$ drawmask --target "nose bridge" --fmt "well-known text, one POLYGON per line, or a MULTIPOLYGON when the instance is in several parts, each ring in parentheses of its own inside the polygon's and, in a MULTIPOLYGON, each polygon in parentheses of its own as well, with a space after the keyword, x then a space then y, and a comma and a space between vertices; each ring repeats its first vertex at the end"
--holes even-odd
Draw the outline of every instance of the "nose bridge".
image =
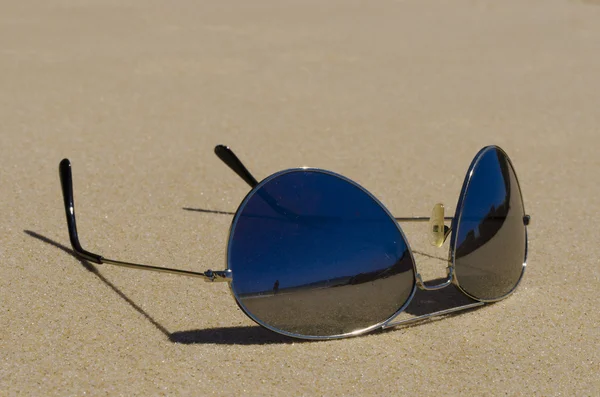
POLYGON ((418 289, 429 291, 442 289, 452 284, 454 277, 454 269, 453 265, 449 262, 447 269, 447 278, 443 283, 431 286, 426 285, 421 276, 417 271, 416 276, 416 281, 418 289))
MULTIPOLYGON (((442 246, 449 236, 453 229, 445 225, 445 221, 453 221, 454 217, 445 217, 445 209, 443 203, 436 203, 433 208, 430 217, 396 217, 395 220, 399 222, 428 222, 429 224, 430 243, 438 248, 442 246)), ((416 271, 415 277, 418 288, 422 290, 438 290, 444 288, 453 283, 454 279, 454 269, 452 261, 448 261, 447 272, 447 278, 443 283, 431 286, 426 285, 418 271, 416 263, 414 264, 416 271)))

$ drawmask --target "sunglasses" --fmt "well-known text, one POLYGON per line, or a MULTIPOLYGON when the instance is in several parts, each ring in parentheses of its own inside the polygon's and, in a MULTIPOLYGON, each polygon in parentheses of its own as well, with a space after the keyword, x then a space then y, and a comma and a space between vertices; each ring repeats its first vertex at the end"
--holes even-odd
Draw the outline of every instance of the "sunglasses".
POLYGON ((525 213, 521 190, 512 164, 506 153, 498 146, 487 146, 477 153, 467 172, 453 217, 444 217, 444 205, 435 204, 431 217, 394 218, 378 199, 354 181, 330 171, 310 168, 288 169, 271 175, 259 183, 229 147, 218 145, 215 154, 252 188, 234 214, 228 240, 226 270, 195 272, 112 260, 83 249, 79 241, 75 217, 71 165, 68 159, 61 161, 59 169, 70 241, 76 255, 90 262, 204 278, 207 282, 227 282, 240 309, 258 324, 274 332, 301 339, 330 339, 348 337, 476 307, 505 298, 515 290, 524 275, 527 253, 527 229, 530 219, 525 213), (399 222, 420 222, 428 222, 432 244, 441 247, 450 236, 447 279, 439 285, 427 285, 418 273, 413 255, 399 222), (409 305, 417 290, 438 290, 452 284, 476 302, 400 321, 395 318, 409 305))

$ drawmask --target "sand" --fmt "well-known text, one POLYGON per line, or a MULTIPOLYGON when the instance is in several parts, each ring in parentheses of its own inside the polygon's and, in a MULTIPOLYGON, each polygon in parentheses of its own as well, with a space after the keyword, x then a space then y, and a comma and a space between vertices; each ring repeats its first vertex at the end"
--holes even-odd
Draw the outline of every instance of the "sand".
MULTIPOLYGON (((0 15, 0 337, 0 395, 568 395, 587 396, 600 394, 600 333, 599 326, 600 256, 596 223, 600 208, 600 5, 599 1, 533 0, 426 2, 413 0, 376 2, 320 1, 199 2, 35 0, 2 4, 0 15), (234 211, 249 188, 212 154, 213 146, 220 143, 230 145, 259 180, 286 167, 309 166, 328 169, 359 182, 398 216, 428 215, 436 201, 445 203, 448 214, 453 214, 464 175, 473 156, 485 145, 496 144, 508 151, 520 179, 527 211, 531 216, 528 267, 519 289, 506 300, 458 315, 351 339, 322 342, 297 342, 260 329, 238 309, 225 283, 207 284, 197 279, 91 264, 74 258, 70 250, 57 170, 60 159, 72 159, 80 237, 85 248, 114 259, 194 270, 223 269, 230 215, 182 209, 234 211)), ((443 278, 447 248, 429 248, 424 224, 403 227, 425 279, 443 278)), ((445 307, 444 300, 457 301, 455 289, 417 294, 409 315, 445 307)))

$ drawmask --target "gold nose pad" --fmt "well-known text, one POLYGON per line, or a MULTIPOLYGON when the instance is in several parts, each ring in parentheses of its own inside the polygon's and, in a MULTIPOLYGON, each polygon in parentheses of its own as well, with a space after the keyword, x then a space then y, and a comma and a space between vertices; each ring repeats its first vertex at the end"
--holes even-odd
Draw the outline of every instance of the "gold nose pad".
POLYGON ((443 204, 437 203, 433 207, 429 223, 430 237, 430 244, 437 247, 441 247, 444 243, 450 232, 450 228, 444 224, 444 215, 445 213, 443 204))

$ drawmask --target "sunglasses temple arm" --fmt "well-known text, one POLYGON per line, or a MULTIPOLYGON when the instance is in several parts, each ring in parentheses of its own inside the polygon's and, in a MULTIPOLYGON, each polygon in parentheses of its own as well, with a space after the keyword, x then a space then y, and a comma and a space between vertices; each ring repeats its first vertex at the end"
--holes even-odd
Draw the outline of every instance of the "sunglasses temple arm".
MULTIPOLYGON (((231 149, 227 146, 219 144, 215 147, 214 151, 217 156, 233 171, 252 188, 256 187, 259 184, 255 178, 231 149)), ((431 217, 395 217, 395 220, 399 222, 426 222, 430 221, 431 217)), ((445 217, 444 220, 451 221, 454 217, 445 217)))
POLYGON ((243 164, 235 154, 230 148, 224 145, 217 145, 214 150, 215 154, 232 170, 252 188, 256 187, 258 184, 257 180, 254 177, 250 172, 243 164))
MULTIPOLYGON (((399 222, 426 222, 430 221, 431 217, 395 217, 394 219, 399 222)), ((452 221, 454 217, 444 217, 444 220, 448 221, 452 221)))
MULTIPOLYGON (((430 221, 431 217, 395 217, 394 219, 399 222, 426 222, 430 221)), ((523 218, 523 223, 526 227, 527 226, 531 223, 531 216, 526 214, 523 218)), ((444 217, 445 222, 446 221, 452 221, 454 217, 444 217)))
POLYGON ((416 317, 398 321, 393 321, 383 325, 382 329, 386 329, 398 326, 407 325, 418 322, 428 320, 433 318, 450 314, 461 311, 473 309, 484 305, 484 302, 476 302, 474 303, 465 305, 436 312, 428 314, 423 315, 416 317))
MULTIPOLYGON (((258 184, 257 180, 254 177, 229 147, 222 145, 217 145, 214 150, 216 155, 232 170, 246 182, 251 188, 255 188, 258 184)), ((258 194, 278 213, 284 216, 294 218, 298 216, 292 211, 281 207, 274 198, 264 191, 259 191, 258 194)))
POLYGON ((221 271, 208 271, 201 273, 177 269, 168 268, 144 265, 127 262, 118 261, 105 258, 100 255, 90 252, 82 248, 79 240, 75 215, 71 164, 68 159, 63 159, 59 165, 59 172, 69 235, 71 245, 76 256, 80 258, 96 264, 106 264, 143 270, 162 272, 193 277, 198 277, 202 278, 206 281, 231 281, 231 270, 221 271))
MULTIPOLYGON (((252 188, 256 187, 258 183, 256 179, 244 165, 241 161, 229 147, 224 145, 217 145, 214 150, 215 154, 233 171, 252 188)), ((395 217, 395 220, 399 222, 426 222, 430 221, 430 217, 395 217)), ((448 221, 452 221, 454 217, 445 217, 444 220, 448 221)))

